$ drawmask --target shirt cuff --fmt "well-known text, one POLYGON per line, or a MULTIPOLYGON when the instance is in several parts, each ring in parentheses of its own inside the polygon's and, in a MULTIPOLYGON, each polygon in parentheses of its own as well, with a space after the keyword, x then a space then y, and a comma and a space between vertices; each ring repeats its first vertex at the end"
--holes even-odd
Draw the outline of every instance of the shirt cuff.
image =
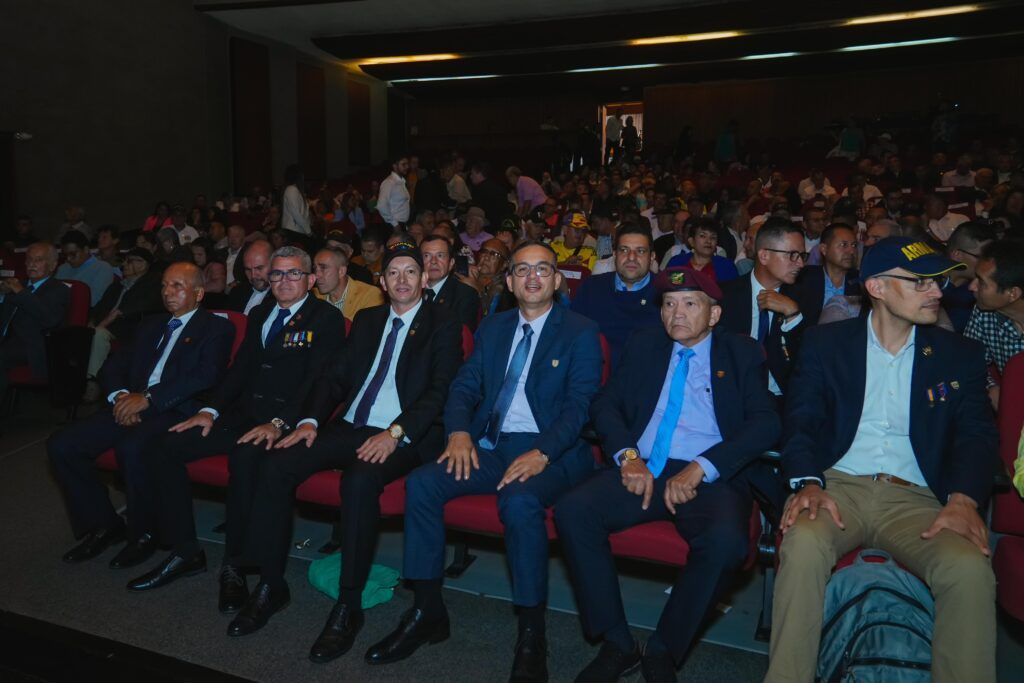
POLYGON ((198 412, 205 412, 210 414, 213 418, 215 420, 219 418, 219 412, 212 408, 208 407, 204 407, 198 412))
POLYGON ((803 321, 802 313, 798 313, 795 317, 788 321, 784 322, 781 326, 781 330, 784 332, 789 332, 797 326, 803 321))
POLYGON ((301 426, 305 424, 310 424, 315 428, 313 429, 318 429, 319 424, 317 419, 312 418, 307 418, 300 421, 296 424, 296 429, 301 426))
POLYGON ((803 481, 812 481, 818 483, 824 489, 824 482, 820 478, 816 477, 800 477, 798 478, 791 478, 788 483, 791 490, 799 483, 803 481))
POLYGON ((707 483, 712 483, 720 477, 720 474, 716 467, 708 460, 702 456, 698 456, 693 460, 701 466, 704 471, 703 481, 707 483))
POLYGON ((110 393, 107 397, 107 401, 112 404, 115 402, 115 398, 121 393, 128 393, 128 389, 119 389, 110 393))

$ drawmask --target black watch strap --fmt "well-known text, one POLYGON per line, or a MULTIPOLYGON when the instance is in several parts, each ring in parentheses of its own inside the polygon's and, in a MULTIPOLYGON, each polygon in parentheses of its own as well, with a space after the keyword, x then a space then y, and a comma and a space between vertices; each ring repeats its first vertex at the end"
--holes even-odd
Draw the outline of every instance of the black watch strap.
POLYGON ((797 493, 807 486, 812 484, 820 486, 824 491, 825 487, 824 481, 814 478, 810 478, 806 479, 803 479, 795 483, 792 487, 792 492, 797 493))

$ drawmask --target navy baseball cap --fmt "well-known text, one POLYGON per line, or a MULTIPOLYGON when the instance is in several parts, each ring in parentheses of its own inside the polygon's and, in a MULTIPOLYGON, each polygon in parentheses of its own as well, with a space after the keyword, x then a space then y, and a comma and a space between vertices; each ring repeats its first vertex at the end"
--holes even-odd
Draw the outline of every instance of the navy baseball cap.
POLYGON ((386 249, 383 259, 382 267, 382 271, 387 269, 390 263, 397 258, 404 257, 410 258, 417 263, 422 271, 424 267, 422 257, 419 249, 416 245, 409 242, 399 242, 386 249))
POLYGON ((723 293, 715 280, 688 266, 675 266, 662 271, 654 278, 654 288, 661 293, 677 291, 702 291, 714 300, 719 301, 723 300, 723 293))
POLYGON ((932 277, 945 274, 953 270, 966 268, 965 264, 953 261, 924 241, 908 237, 889 237, 878 242, 864 255, 860 271, 860 279, 865 280, 895 268, 901 268, 920 277, 932 277))

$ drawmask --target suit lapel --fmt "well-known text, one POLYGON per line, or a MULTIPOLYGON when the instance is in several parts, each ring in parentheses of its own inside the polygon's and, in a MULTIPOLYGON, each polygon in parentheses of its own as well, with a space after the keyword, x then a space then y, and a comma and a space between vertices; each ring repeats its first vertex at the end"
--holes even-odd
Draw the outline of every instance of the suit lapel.
POLYGON ((384 305, 376 308, 373 312, 373 317, 369 318, 365 333, 360 334, 360 339, 353 339, 353 352, 357 353, 361 362, 357 367, 357 375, 352 377, 350 402, 354 398, 373 369, 373 363, 377 350, 380 346, 385 332, 385 326, 389 318, 391 309, 389 305, 384 305), (366 344, 366 348, 360 349, 358 345, 366 344))
MULTIPOLYGON (((929 327, 923 326, 916 326, 915 334, 914 359, 912 370, 910 405, 910 430, 912 444, 919 429, 925 426, 929 415, 928 411, 934 403, 924 401, 929 386, 933 384, 933 379, 935 365, 933 349, 931 345, 931 331, 929 327)), ((924 452, 919 450, 915 447, 915 452, 924 452)))
POLYGON ((845 343, 846 347, 843 353, 836 354, 835 358, 847 358, 850 362, 840 363, 835 369, 842 380, 837 384, 852 403, 852 410, 840 411, 837 433, 842 435, 845 452, 852 443, 862 415, 865 397, 867 345, 868 343, 867 318, 859 318, 856 333, 850 336, 845 343))
POLYGON ((494 345, 491 358, 493 376, 497 378, 496 388, 493 390, 496 396, 504 379, 512 347, 512 343, 518 326, 519 318, 518 308, 510 309, 507 319, 499 330, 494 331, 500 335, 501 340, 499 344, 494 345))
POLYGON ((431 304, 423 302, 418 312, 412 321, 396 365, 395 378, 400 400, 403 394, 405 371, 410 359, 416 359, 422 362, 429 362, 428 358, 423 358, 420 352, 429 336, 431 325, 431 304))
POLYGON ((712 398, 716 419, 719 425, 720 432, 724 434, 732 430, 730 426, 722 424, 726 418, 732 415, 732 411, 739 405, 738 398, 733 391, 729 390, 736 379, 730 376, 732 369, 729 356, 724 346, 721 342, 718 334, 712 332, 710 367, 711 373, 710 381, 712 388, 712 398))
POLYGON ((825 292, 825 278, 828 277, 823 265, 820 269, 815 269, 808 274, 816 278, 811 290, 810 299, 808 302, 809 309, 819 314, 823 307, 825 292))
POLYGON ((441 289, 437 293, 434 300, 437 304, 444 304, 445 301, 450 299, 452 296, 454 288, 453 282, 454 274, 449 274, 449 275, 441 289))
POLYGON ((563 321, 565 313, 561 306, 557 304, 553 304, 551 311, 545 323, 540 337, 536 342, 536 346, 529 371, 527 381, 530 382, 536 378, 534 371, 542 363, 546 362, 544 359, 547 355, 559 333, 559 329, 563 321))
POLYGON ((643 401, 638 414, 644 418, 638 422, 642 432, 636 436, 637 440, 653 415, 669 368, 674 345, 673 340, 665 333, 659 337, 659 341, 656 345, 652 345, 651 356, 655 361, 643 377, 650 382, 653 386, 639 393, 643 401))
POLYGON ((181 354, 191 347, 194 337, 201 335, 207 322, 208 313, 202 309, 197 309, 189 321, 182 329, 176 341, 169 354, 164 366, 165 373, 181 354))

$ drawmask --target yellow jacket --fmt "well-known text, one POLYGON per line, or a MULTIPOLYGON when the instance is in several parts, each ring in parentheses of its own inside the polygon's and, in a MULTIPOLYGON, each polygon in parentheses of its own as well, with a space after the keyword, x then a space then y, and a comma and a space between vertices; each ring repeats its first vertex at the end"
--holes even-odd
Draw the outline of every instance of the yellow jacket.
MULTIPOLYGON (((344 299, 344 304, 340 309, 345 318, 352 321, 357 313, 362 309, 380 305, 385 302, 383 291, 379 288, 354 279, 350 277, 344 299)), ((331 300, 314 288, 314 294, 318 297, 337 307, 338 303, 331 300)))
MULTIPOLYGON (((560 265, 576 254, 576 249, 567 247, 564 243, 563 239, 560 237, 552 241, 550 245, 557 255, 557 260, 560 265)), ((593 271, 597 258, 597 254, 595 250, 588 246, 581 246, 577 255, 579 260, 579 264, 593 271)))

